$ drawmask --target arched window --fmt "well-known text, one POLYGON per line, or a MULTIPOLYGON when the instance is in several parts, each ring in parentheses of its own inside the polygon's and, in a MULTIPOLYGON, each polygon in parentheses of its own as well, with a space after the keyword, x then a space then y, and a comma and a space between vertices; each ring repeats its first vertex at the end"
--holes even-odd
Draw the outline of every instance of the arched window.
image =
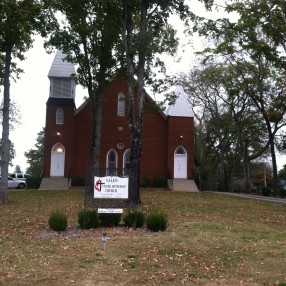
POLYGON ((126 98, 124 93, 122 92, 121 91, 118 95, 118 99, 117 114, 118 116, 123 117, 125 116, 125 112, 126 98))
POLYGON ((131 163, 130 160, 130 150, 128 150, 130 149, 126 150, 123 156, 123 175, 125 176, 129 176, 130 172, 131 163))
POLYGON ((57 143, 53 146, 52 151, 52 152, 61 153, 65 152, 63 145, 59 143, 57 143))
POLYGON ((56 124, 63 124, 64 122, 64 112, 62 108, 58 108, 56 112, 56 124))
POLYGON ((107 154, 106 171, 108 176, 109 175, 117 175, 117 154, 115 150, 113 149, 111 149, 107 154))
POLYGON ((175 154, 181 155, 186 154, 186 149, 185 151, 184 147, 180 146, 176 148, 178 149, 175 150, 175 154))

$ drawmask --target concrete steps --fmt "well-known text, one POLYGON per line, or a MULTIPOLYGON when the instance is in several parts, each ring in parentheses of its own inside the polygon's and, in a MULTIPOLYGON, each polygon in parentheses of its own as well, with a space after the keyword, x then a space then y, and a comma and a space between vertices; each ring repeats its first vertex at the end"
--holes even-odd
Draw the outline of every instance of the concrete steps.
POLYGON ((53 177, 49 178, 43 178, 41 183, 40 190, 68 190, 69 188, 68 178, 58 177, 53 177))
POLYGON ((169 188, 173 191, 191 192, 199 192, 199 191, 195 182, 193 181, 195 180, 179 179, 172 179, 174 180, 169 180, 169 188))

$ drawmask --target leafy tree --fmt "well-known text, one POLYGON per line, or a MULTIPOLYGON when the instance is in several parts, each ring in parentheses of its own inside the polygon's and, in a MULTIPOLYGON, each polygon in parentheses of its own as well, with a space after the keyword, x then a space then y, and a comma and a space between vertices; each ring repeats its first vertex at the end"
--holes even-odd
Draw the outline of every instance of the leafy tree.
POLYGON ((37 135, 36 144, 35 142, 34 148, 24 153, 25 156, 29 165, 26 171, 26 172, 32 176, 39 177, 41 174, 43 169, 44 149, 45 129, 43 128, 37 135))
MULTIPOLYGON (((169 43, 173 41, 165 42, 160 42, 159 38, 164 39, 160 34, 164 29, 164 27, 170 27, 169 31, 173 30, 168 24, 168 18, 172 13, 176 13, 184 20, 192 16, 188 6, 184 0, 164 0, 166 1, 154 0, 149 1, 147 0, 122 0, 124 19, 123 37, 125 46, 126 62, 128 85, 129 109, 129 122, 131 137, 131 148, 130 153, 131 169, 137 172, 131 178, 129 199, 131 203, 136 204, 140 202, 139 188, 140 174, 140 164, 142 148, 143 116, 144 99, 145 95, 144 90, 145 80, 148 79, 148 72, 156 53, 169 52, 174 50, 175 46, 169 43), (137 79, 136 90, 134 87, 134 82, 135 74, 137 79)), ((213 1, 203 0, 207 8, 211 6, 213 1)))
POLYGON ((44 7, 42 1, 32 0, 5 0, 0 2, 0 61, 1 75, 0 84, 3 85, 3 93, 4 95, 2 113, 2 137, 1 160, 1 176, 3 181, 3 185, 0 191, 2 202, 8 202, 8 189, 7 185, 9 157, 10 143, 9 137, 10 123, 10 78, 13 76, 17 78, 20 71, 16 66, 14 59, 24 60, 24 52, 30 48, 32 44, 32 35, 37 31, 41 30, 43 35, 50 23, 43 21, 48 18, 48 14, 41 9, 44 7), (45 29, 42 27, 45 22, 45 29))
POLYGON ((52 4, 53 11, 62 13, 63 18, 60 20, 63 24, 59 24, 56 30, 52 32, 49 41, 46 45, 47 47, 52 46, 62 50, 67 56, 67 60, 78 65, 76 77, 79 83, 88 90, 88 95, 92 108, 92 116, 93 120, 92 131, 93 131, 91 151, 91 156, 93 160, 93 168, 99 169, 99 162, 102 118, 103 90, 109 83, 113 77, 116 65, 117 54, 118 48, 116 48, 120 40, 119 36, 120 30, 120 9, 114 0, 55 0, 52 4))
POLYGON ((16 165, 15 168, 14 173, 22 173, 21 167, 18 165, 16 165))
MULTIPOLYGON (((9 156, 9 164, 12 168, 13 165, 12 162, 15 157, 16 153, 15 148, 13 142, 10 141, 10 145, 9 156)), ((0 154, 3 154, 1 153, 2 147, 2 139, 0 139, 0 154)))
MULTIPOLYGON (((219 170, 220 184, 220 190, 225 191, 232 191, 233 187, 234 177, 238 171, 241 172, 241 163, 243 161, 245 181, 245 191, 250 192, 250 181, 249 162, 264 153, 268 146, 268 142, 264 131, 266 126, 261 123, 261 116, 255 112, 251 101, 242 88, 242 82, 236 70, 232 66, 222 62, 220 63, 212 62, 203 67, 194 68, 191 72, 183 77, 183 84, 190 95, 190 99, 195 107, 194 113, 198 124, 196 127, 197 139, 197 152, 196 159, 198 166, 198 173, 202 190, 204 183, 204 178, 209 177, 209 174, 216 174, 219 170)), ((212 185, 216 186, 218 185, 215 181, 212 185)))
POLYGON ((228 19, 220 19, 216 21, 204 21, 204 19, 200 19, 195 28, 202 34, 212 38, 215 42, 215 47, 212 49, 208 49, 208 57, 220 57, 229 62, 236 70, 243 83, 243 89, 246 95, 251 99, 253 106, 260 114, 265 124, 268 137, 272 161, 273 177, 273 188, 274 194, 277 194, 278 188, 277 165, 275 151, 276 139, 282 127, 286 125, 285 116, 286 109, 284 103, 285 101, 285 71, 286 63, 285 58, 281 52, 285 42, 283 34, 286 27, 285 20, 285 6, 284 1, 271 1, 238 1, 232 2, 227 6, 226 10, 230 12, 235 12, 238 16, 237 22, 232 22, 228 19), (277 34, 275 33, 281 29, 277 34))
MULTIPOLYGON (((99 158, 101 127, 101 111, 103 99, 103 90, 114 75, 118 66, 117 74, 127 75, 128 80, 129 112, 130 116, 129 121, 131 137, 131 161, 132 169, 137 171, 131 184, 132 193, 129 200, 133 203, 139 203, 139 182, 142 134, 142 114, 144 102, 144 77, 150 79, 150 68, 153 64, 161 64, 161 62, 155 59, 155 52, 174 51, 175 44, 174 31, 166 21, 173 11, 177 12, 185 19, 190 13, 183 0, 175 1, 154 1, 138 0, 134 1, 126 0, 96 0, 82 1, 54 0, 53 5, 54 11, 60 11, 64 16, 63 25, 59 25, 58 29, 52 33, 49 44, 63 50, 69 60, 78 65, 77 76, 79 82, 88 89, 89 97, 93 110, 93 137, 92 156, 95 168, 99 166, 99 158), (135 75, 137 76, 136 100, 134 96, 134 83, 135 75), (160 35, 164 31, 167 38, 160 35), (122 38, 124 43, 124 51, 122 45, 122 38), (125 50, 125 57, 122 55, 125 50)), ((210 5, 212 1, 203 0, 210 5)))
POLYGON ((279 179, 281 179, 286 180, 286 163, 280 171, 279 169, 278 175, 279 179))

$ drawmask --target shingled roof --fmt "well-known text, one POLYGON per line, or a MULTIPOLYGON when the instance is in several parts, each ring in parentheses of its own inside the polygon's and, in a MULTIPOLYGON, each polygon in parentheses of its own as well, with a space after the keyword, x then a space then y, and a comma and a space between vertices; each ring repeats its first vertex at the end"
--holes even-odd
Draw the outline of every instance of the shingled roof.
POLYGON ((191 106, 189 102, 188 101, 187 95, 184 91, 182 87, 183 86, 177 86, 175 90, 176 98, 177 96, 176 102, 172 105, 170 105, 166 113, 168 115, 166 116, 183 117, 194 117, 194 114, 191 106))
POLYGON ((72 74, 75 74, 75 70, 74 65, 66 60, 62 60, 66 57, 65 56, 62 52, 63 51, 58 50, 54 58, 52 65, 48 74, 48 77, 68 77, 66 78, 72 77, 72 74))

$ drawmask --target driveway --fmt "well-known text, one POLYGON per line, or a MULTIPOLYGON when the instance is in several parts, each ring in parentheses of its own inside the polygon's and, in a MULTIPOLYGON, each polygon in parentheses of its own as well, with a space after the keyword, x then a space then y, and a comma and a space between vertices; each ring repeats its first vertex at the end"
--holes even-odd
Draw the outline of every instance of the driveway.
POLYGON ((245 194, 241 193, 237 193, 221 192, 212 192, 210 193, 214 193, 222 195, 226 195, 240 197, 251 199, 262 200, 271 202, 280 203, 286 204, 286 199, 278 198, 268 197, 257 195, 245 194))

